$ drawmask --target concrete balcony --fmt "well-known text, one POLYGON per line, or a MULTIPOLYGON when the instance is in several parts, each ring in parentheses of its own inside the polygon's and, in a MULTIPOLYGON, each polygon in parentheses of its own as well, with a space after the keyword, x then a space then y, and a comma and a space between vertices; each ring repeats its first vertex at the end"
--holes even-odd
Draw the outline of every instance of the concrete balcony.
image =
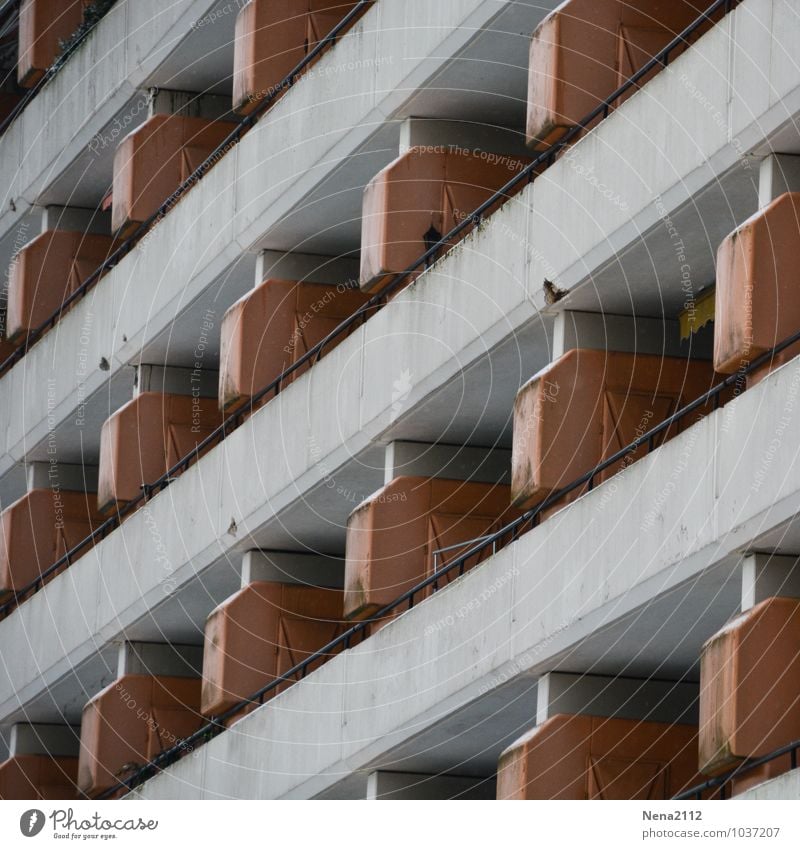
POLYGON ((88 0, 23 0, 19 13, 19 31, 17 75, 19 83, 26 87, 32 87, 39 81, 61 52, 61 42, 67 41, 75 32, 83 21, 84 7, 90 4, 88 0))
POLYGON ((249 0, 238 14, 236 23, 233 82, 233 102, 235 111, 247 115, 269 94, 273 93, 284 78, 357 4, 335 0, 249 0))
POLYGON ((107 514, 138 497, 142 491, 142 485, 157 480, 182 458, 188 454, 222 422, 222 417, 213 401, 197 396, 143 392, 116 412, 103 426, 101 444, 98 489, 98 505, 101 512, 107 514))
MULTIPOLYGON (((81 541, 102 523, 102 518, 96 510, 94 495, 76 491, 56 489, 33 489, 0 513, 0 598, 24 588, 81 541)), ((53 483, 59 483, 57 475, 53 483)))
POLYGON ((413 147, 377 174, 365 188, 362 215, 361 260, 360 282, 363 289, 369 289, 377 285, 390 274, 403 271, 505 184, 528 163, 518 156, 494 154, 490 157, 456 147, 446 150, 413 147))
MULTIPOLYGON (((577 349, 569 351, 534 377, 519 390, 514 407, 514 451, 512 461, 512 499, 521 508, 531 507, 604 461, 710 389, 718 380, 710 363, 670 357, 577 349)), ((684 430, 711 410, 709 404, 653 440, 658 444, 684 430)), ((607 480, 647 451, 644 446, 597 475, 598 481, 607 480)), ((569 500, 579 497, 585 489, 566 495, 569 500)))
POLYGON ((200 694, 200 679, 173 676, 125 675, 115 681, 91 699, 83 709, 77 783, 82 793, 94 796, 114 786, 117 780, 198 728, 202 720, 199 712, 200 694))
MULTIPOLYGON (((703 648, 701 670, 699 756, 701 770, 710 775, 735 767, 747 759, 766 755, 800 737, 800 691, 798 684, 800 657, 797 650, 800 637, 800 599, 775 597, 765 600, 748 610, 713 636, 703 648)), ((791 769, 788 754, 742 775, 734 780, 734 792, 738 793, 791 769)))
POLYGON ((113 251, 113 238, 100 234, 55 230, 42 233, 22 248, 13 264, 9 283, 6 336, 12 342, 19 343, 33 329, 40 325, 62 306, 63 301, 89 277, 113 251))
POLYGON ((582 715, 560 715, 552 717, 523 736, 501 755, 498 767, 497 799, 536 800, 638 799, 643 800, 669 799, 703 780, 697 770, 697 728, 693 726, 582 715))
MULTIPOLYGON (((218 715, 261 689, 337 637, 346 627, 342 612, 342 590, 274 582, 256 581, 245 587, 214 610, 206 621, 201 710, 207 716, 218 715)), ((266 698, 270 698, 295 683, 293 678, 270 692, 266 698)), ((326 662, 330 657, 323 657, 316 665, 326 662)))
POLYGON ((497 531, 519 514, 509 506, 511 490, 506 485, 403 476, 392 481, 359 506, 348 519, 347 532, 344 609, 346 617, 365 618, 389 603, 469 548, 467 543, 463 549, 453 548, 434 562, 434 552, 497 531))
POLYGON ((173 115, 159 115, 152 117, 142 126, 124 138, 117 149, 114 158, 112 230, 124 237, 157 211, 161 205, 210 155, 225 139, 234 127, 234 123, 173 115))
MULTIPOLYGON (((782 194, 746 221, 723 241, 718 252, 714 349, 715 366, 720 372, 734 373, 800 329, 800 308, 794 295, 795 264, 794 257, 800 243, 800 193, 788 192, 782 194)), ((796 356, 800 348, 800 344, 787 348, 755 373, 748 375, 747 384, 752 385, 778 366, 796 356)))
MULTIPOLYGON (((280 374, 360 307, 368 299, 363 293, 345 287, 303 282, 269 279, 241 298, 226 312, 221 324, 219 400, 222 410, 232 410, 243 405, 253 395, 276 379, 280 374)), ((298 369, 288 378, 287 383, 296 379, 310 367, 310 363, 298 369)), ((343 334, 331 342, 331 349, 347 336, 343 334)))
MULTIPOLYGON (((552 143, 602 103, 698 17, 701 7, 687 0, 664 4, 654 0, 637 0, 630 2, 614 0, 566 0, 538 26, 532 37, 530 51, 527 132, 529 143, 542 148, 552 143)), ((693 34, 689 42, 694 41, 706 31, 706 27, 693 34)), ((633 94, 635 90, 618 98, 615 107, 633 94)), ((656 74, 655 70, 642 80, 642 84, 656 74)), ((676 49, 670 60, 681 51, 676 49)))

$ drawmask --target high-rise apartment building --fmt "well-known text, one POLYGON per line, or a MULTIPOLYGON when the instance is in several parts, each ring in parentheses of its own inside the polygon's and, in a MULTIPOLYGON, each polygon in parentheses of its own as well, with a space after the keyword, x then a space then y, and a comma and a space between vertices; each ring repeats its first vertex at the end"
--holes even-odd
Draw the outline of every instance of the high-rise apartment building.
POLYGON ((0 668, 0 799, 494 799, 798 798, 800 726, 800 310, 796 256, 800 250, 800 0, 88 0, 0 1, 0 267, 0 668))

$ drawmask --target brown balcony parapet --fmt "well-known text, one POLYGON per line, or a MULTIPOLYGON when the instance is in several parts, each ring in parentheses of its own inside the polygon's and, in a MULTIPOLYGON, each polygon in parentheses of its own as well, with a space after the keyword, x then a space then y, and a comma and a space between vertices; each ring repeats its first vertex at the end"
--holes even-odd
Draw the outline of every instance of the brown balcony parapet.
POLYGON ((11 757, 0 764, 0 800, 45 800, 74 799, 78 797, 78 791, 76 786, 78 767, 78 757, 55 757, 39 754, 37 755, 20 755, 11 757))
MULTIPOLYGON (((438 570, 470 549, 469 541, 499 530, 519 514, 509 506, 509 487, 504 485, 404 476, 394 479, 356 509, 348 519, 345 576, 345 615, 351 618, 364 618, 391 602, 434 572, 434 551, 446 548, 451 549, 435 564, 438 570)), ((493 549, 487 549, 471 566, 491 555, 493 549)), ((457 573, 442 578, 443 585, 456 578, 457 573)))
MULTIPOLYGON (((520 389, 515 402, 512 465, 512 502, 522 508, 532 507, 552 493, 576 480, 714 386, 715 374, 710 363, 679 358, 574 348, 545 368, 520 389)), ((655 440, 653 448, 690 426, 711 409, 707 406, 683 417, 655 440)), ((646 445, 599 473, 595 483, 602 482, 648 451, 646 445)), ((585 488, 576 490, 566 497, 570 500, 578 497, 585 488)))
POLYGON ((9 283, 7 322, 7 338, 15 344, 48 319, 63 303, 106 259, 112 253, 114 243, 112 237, 99 234, 55 230, 40 234, 20 250, 12 264, 9 283))
POLYGON ((696 753, 697 731, 695 726, 593 716, 557 714, 523 736, 501 754, 498 767, 497 799, 536 800, 586 800, 590 799, 643 800, 669 799, 698 781, 696 753))
MULTIPOLYGON (((256 581, 243 588, 211 612, 206 623, 203 664, 202 711, 207 716, 217 715, 249 697, 337 637, 344 629, 341 590, 286 583, 256 581)), ((280 691, 294 681, 288 681, 270 691, 269 697, 280 691)))
POLYGON ((27 493, 0 513, 0 597, 20 590, 35 580, 66 553, 91 534, 103 521, 95 508, 95 494, 53 489, 36 489, 27 493))
MULTIPOLYGON (((368 299, 360 290, 334 285, 268 279, 230 307, 223 318, 221 330, 220 407, 227 411, 240 406, 273 381, 287 368, 359 308, 368 299)), ((293 372, 287 379, 288 384, 310 367, 309 363, 293 372)), ((330 344, 331 349, 349 334, 341 333, 330 344)))
MULTIPOLYGON (((390 274, 402 272, 451 230, 469 217, 473 210, 489 199, 529 163, 525 158, 454 147, 437 146, 433 148, 413 147, 377 174, 365 188, 362 211, 361 285, 364 290, 374 287, 390 274)), ((486 214, 490 214, 506 200, 507 196, 501 195, 486 214)), ((468 227, 459 238, 470 232, 468 227)))
MULTIPOLYGON (((723 241, 718 251, 714 339, 714 362, 718 371, 733 374, 800 329, 800 305, 796 296, 796 257, 800 242, 800 193, 785 193, 749 218, 723 241)), ((770 362, 747 376, 748 386, 756 383, 772 370, 800 353, 800 343, 785 349, 770 362)))
POLYGON ((78 771, 78 786, 83 793, 93 796, 116 785, 118 781, 197 730, 202 723, 199 707, 201 682, 199 678, 140 675, 124 675, 108 686, 88 702, 83 711, 81 727, 81 743, 78 771))
POLYGON ((113 178, 112 231, 123 237, 129 235, 136 226, 157 212, 159 208, 228 137, 235 125, 227 121, 214 121, 201 118, 176 115, 156 114, 122 140, 115 153, 113 178))
POLYGON ((276 92, 279 84, 328 34, 358 3, 339 0, 250 0, 240 11, 237 17, 235 31, 233 87, 233 108, 239 114, 249 114, 266 97, 276 92))
POLYGON ((40 80, 62 51, 61 42, 67 41, 76 31, 82 23, 84 8, 91 0, 23 0, 20 7, 19 22, 17 76, 19 84, 28 88, 32 87, 40 80))
POLYGON ((143 485, 155 482, 180 460, 185 457, 223 421, 215 399, 185 395, 143 392, 118 410, 102 425, 98 489, 98 507, 105 515, 126 503, 135 500, 141 493, 143 485))
MULTIPOLYGON (((765 756, 800 737, 800 599, 776 598, 767 599, 743 613, 712 637, 703 647, 701 660, 699 758, 701 771, 712 775, 737 766, 747 759, 765 756)), ((787 754, 746 773, 734 780, 734 793, 788 770, 792 761, 787 754)))
MULTIPOLYGON (((555 142, 567 130, 574 126, 612 95, 698 17, 707 6, 689 0, 575 0, 566 0, 541 22, 532 35, 529 62, 527 135, 529 144, 543 148, 555 142)), ((658 71, 654 69, 616 100, 614 107, 629 97, 658 71)), ((694 41, 707 30, 718 17, 719 13, 691 33, 689 41, 694 41)), ((676 48, 669 56, 672 61, 686 46, 676 48)))

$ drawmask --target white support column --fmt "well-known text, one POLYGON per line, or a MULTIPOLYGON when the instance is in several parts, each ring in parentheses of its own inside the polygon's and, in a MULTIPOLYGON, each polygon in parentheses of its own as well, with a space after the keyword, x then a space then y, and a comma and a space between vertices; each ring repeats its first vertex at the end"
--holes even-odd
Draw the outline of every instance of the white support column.
POLYGON ((173 644, 126 641, 119 645, 117 669, 117 677, 130 674, 188 677, 199 677, 202 673, 203 647, 173 644))
POLYGON ((398 476, 419 476, 492 483, 506 483, 510 482, 511 450, 502 448, 491 448, 396 441, 386 445, 384 482, 388 483, 398 476))
POLYGON ((136 367, 136 371, 134 379, 134 398, 144 392, 159 392, 167 394, 190 395, 207 398, 216 398, 218 394, 219 375, 218 371, 209 369, 196 369, 168 366, 143 364, 136 367))
POLYGON ((496 781, 493 777, 485 779, 444 775, 430 775, 415 773, 405 773, 384 771, 380 770, 370 773, 367 780, 366 800, 442 800, 451 799, 474 800, 494 800, 496 796, 496 781))
POLYGON ((63 490, 86 492, 97 492, 98 466, 37 461, 26 463, 26 480, 28 493, 36 489, 45 489, 57 487, 63 490))
POLYGON ((12 726, 9 739, 9 757, 28 755, 48 755, 52 757, 77 757, 79 752, 80 728, 68 725, 33 723, 20 723, 12 726))
POLYGON ((800 598, 800 558, 789 556, 762 554, 749 554, 742 560, 742 611, 746 611, 766 599, 778 596, 794 598, 800 598))
POLYGON ((695 724, 698 720, 698 685, 655 680, 552 672, 539 677, 537 685, 537 705, 536 724, 540 725, 555 714, 580 714, 661 722, 695 724))
POLYGON ((241 586, 245 587, 256 581, 301 584, 331 588, 342 588, 344 584, 344 560, 336 557, 300 552, 286 552, 253 550, 245 553, 242 562, 242 571, 241 586))
POLYGON ((41 228, 42 232, 53 230, 72 231, 110 235, 111 231, 111 211, 102 212, 101 210, 59 206, 47 206, 42 211, 42 219, 41 228))
MULTIPOLYGON (((525 143, 525 134, 508 128, 461 121, 444 119, 411 117, 404 120, 400 127, 399 154, 403 154, 413 147, 466 150, 476 153, 482 152, 515 156, 530 156, 530 152, 525 143)), ((509 170, 509 178, 513 175, 513 171, 509 170)))
MULTIPOLYGON (((671 356, 686 356, 689 343, 681 343, 679 321, 654 318, 613 315, 565 310, 556 314, 554 322, 553 343, 553 361, 568 351, 576 348, 671 356)), ((695 346, 693 350, 694 356, 698 354, 695 346)))
POLYGON ((258 253, 256 264, 255 287, 269 278, 334 285, 343 284, 358 289, 359 269, 359 260, 348 257, 337 257, 267 250, 258 253))
POLYGON ((785 154, 769 154, 761 161, 759 169, 759 207, 763 208, 782 194, 792 191, 800 191, 800 156, 785 154))
POLYGON ((197 117, 212 120, 233 119, 230 96, 206 94, 155 88, 149 89, 148 118, 158 114, 167 114, 180 115, 186 117, 197 117))

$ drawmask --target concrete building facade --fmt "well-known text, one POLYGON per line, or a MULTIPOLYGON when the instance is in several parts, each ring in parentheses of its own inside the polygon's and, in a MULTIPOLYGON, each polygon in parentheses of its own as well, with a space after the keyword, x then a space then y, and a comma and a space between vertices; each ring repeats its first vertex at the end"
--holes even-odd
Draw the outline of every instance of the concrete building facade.
POLYGON ((4 267, 0 319, 0 799, 544 799, 797 798, 800 739, 800 399, 800 309, 793 291, 800 231, 800 72, 796 61, 800 0, 450 0, 192 0, 59 3, 21 0, 0 4, 5 79, 0 97, 0 264, 4 267))

